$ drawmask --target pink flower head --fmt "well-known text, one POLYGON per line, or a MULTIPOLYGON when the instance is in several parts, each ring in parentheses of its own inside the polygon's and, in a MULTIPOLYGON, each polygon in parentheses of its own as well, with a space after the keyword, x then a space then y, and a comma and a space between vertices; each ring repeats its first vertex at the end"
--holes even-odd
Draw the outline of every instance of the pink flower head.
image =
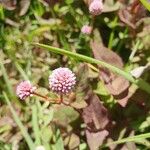
POLYGON ((91 34, 92 31, 92 27, 87 25, 85 25, 81 28, 81 32, 84 34, 89 34, 87 35, 91 34))
POLYGON ((35 91, 36 87, 31 85, 30 81, 23 81, 19 84, 18 85, 16 89, 16 94, 17 94, 19 98, 23 100, 29 96, 32 96, 32 93, 35 91))
POLYGON ((76 78, 74 73, 69 69, 68 68, 64 68, 60 67, 60 68, 55 69, 49 77, 49 81, 50 89, 55 92, 61 94, 66 94, 70 92, 74 86, 76 82, 76 78))
POLYGON ((89 7, 89 12, 93 15, 97 15, 101 14, 101 13, 103 9, 103 5, 102 0, 93 0, 89 7))

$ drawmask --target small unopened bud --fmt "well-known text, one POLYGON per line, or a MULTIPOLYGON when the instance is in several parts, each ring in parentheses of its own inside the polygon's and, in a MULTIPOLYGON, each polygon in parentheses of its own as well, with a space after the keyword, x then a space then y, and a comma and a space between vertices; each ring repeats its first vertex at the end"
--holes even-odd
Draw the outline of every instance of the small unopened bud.
POLYGON ((87 35, 91 34, 92 30, 92 27, 87 25, 85 25, 81 28, 81 32, 84 34, 88 34, 87 35))
POLYGON ((130 72, 133 77, 138 78, 142 75, 149 66, 150 65, 145 65, 147 66, 141 66, 136 68, 131 71, 130 72))

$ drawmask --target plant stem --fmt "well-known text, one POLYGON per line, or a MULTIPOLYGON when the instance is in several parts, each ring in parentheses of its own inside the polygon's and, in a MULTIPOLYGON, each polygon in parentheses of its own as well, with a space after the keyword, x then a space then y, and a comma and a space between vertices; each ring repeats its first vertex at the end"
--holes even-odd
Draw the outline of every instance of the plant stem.
POLYGON ((64 102, 63 101, 63 94, 60 94, 60 103, 64 102))
POLYGON ((52 103, 56 103, 57 100, 53 99, 51 99, 48 97, 35 92, 32 93, 32 94, 42 98, 43 99, 52 103))

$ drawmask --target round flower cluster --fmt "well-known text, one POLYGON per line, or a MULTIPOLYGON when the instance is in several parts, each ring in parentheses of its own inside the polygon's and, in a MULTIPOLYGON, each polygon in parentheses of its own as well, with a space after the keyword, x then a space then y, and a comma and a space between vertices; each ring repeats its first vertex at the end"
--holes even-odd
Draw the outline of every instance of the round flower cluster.
MULTIPOLYGON (((66 94, 70 92, 73 88, 76 82, 76 79, 75 75, 71 70, 67 68, 64 68, 60 67, 62 68, 58 68, 54 70, 53 70, 52 74, 49 77, 49 83, 50 89, 54 92, 58 93, 59 94, 66 94)), ((23 81, 19 84, 18 85, 16 89, 16 93, 19 98, 23 100, 30 96, 34 95, 39 96, 43 98, 45 98, 46 97, 40 94, 35 92, 36 88, 36 87, 31 85, 30 81, 23 81)))
POLYGON ((60 67, 60 68, 55 69, 49 77, 49 81, 50 89, 54 92, 61 94, 66 94, 70 92, 74 86, 76 82, 76 78, 74 73, 69 69, 68 68, 64 68, 60 67))
POLYGON ((20 99, 24 100, 25 99, 29 96, 32 96, 33 93, 36 89, 36 87, 31 85, 30 81, 23 81, 17 86, 16 91, 16 93, 20 99))
POLYGON ((87 25, 85 25, 81 28, 81 32, 84 34, 88 34, 87 35, 91 34, 92 30, 92 27, 87 25))
POLYGON ((90 5, 89 7, 89 11, 92 15, 96 16, 94 15, 98 15, 101 14, 103 9, 103 5, 102 0, 93 0, 90 5))

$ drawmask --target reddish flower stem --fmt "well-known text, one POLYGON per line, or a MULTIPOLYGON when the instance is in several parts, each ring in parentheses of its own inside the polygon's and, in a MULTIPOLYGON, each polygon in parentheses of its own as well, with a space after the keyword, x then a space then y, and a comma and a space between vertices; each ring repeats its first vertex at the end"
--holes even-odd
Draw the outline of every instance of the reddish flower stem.
POLYGON ((60 103, 63 103, 63 94, 60 94, 60 103))
POLYGON ((63 100, 63 94, 60 95, 60 99, 51 99, 48 97, 35 92, 32 93, 32 94, 37 96, 41 98, 54 104, 61 104, 61 103, 67 106, 73 107, 80 115, 81 113, 81 111, 80 110, 75 108, 76 107, 71 106, 70 103, 65 103, 63 100))
POLYGON ((58 100, 54 99, 51 99, 48 97, 35 92, 31 93, 37 96, 42 98, 43 99, 52 103, 58 103, 58 100))

